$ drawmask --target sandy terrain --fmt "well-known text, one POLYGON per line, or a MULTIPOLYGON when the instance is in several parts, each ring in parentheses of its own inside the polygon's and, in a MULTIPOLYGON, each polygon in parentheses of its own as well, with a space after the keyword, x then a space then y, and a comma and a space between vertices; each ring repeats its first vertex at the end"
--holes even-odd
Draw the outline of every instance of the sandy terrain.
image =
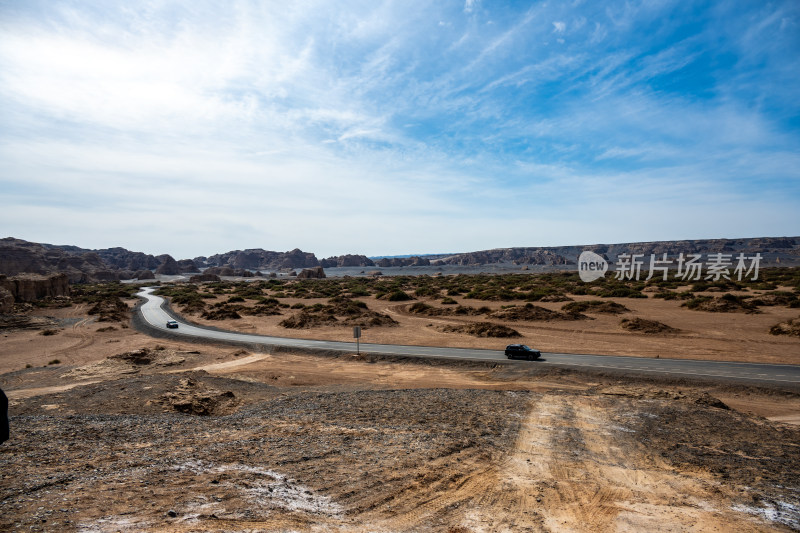
MULTIPOLYGON (((626 306, 631 311, 617 315, 607 315, 588 312, 590 320, 516 321, 502 321, 484 316, 452 317, 431 317, 411 314, 407 310, 412 303, 398 303, 367 297, 361 297, 371 310, 387 314, 399 322, 399 326, 364 328, 360 342, 501 349, 509 342, 521 342, 546 352, 580 353, 715 360, 800 364, 800 337, 769 335, 769 327, 799 316, 800 310, 779 306, 762 308, 759 314, 705 312, 685 309, 677 300, 612 298, 606 299, 626 306), (508 340, 476 337, 457 333, 443 333, 433 326, 485 321, 504 323, 518 331, 523 337, 508 340), (653 335, 630 333, 619 326, 621 318, 640 317, 658 321, 681 331, 673 335, 653 335)), ((241 332, 280 336, 353 342, 352 328, 326 326, 309 329, 289 329, 279 326, 279 322, 298 311, 287 309, 279 316, 246 316, 233 320, 206 320, 196 314, 185 316, 192 322, 241 332)), ((480 301, 454 297, 459 304, 475 307, 485 306, 498 310, 509 303, 480 301)), ((288 298, 281 301, 291 305, 325 303, 326 299, 300 299, 288 298)), ((559 311, 564 303, 535 302, 537 306, 559 311)), ((575 301, 598 299, 585 296, 573 296, 575 301)), ((420 300, 435 306, 435 300, 420 300)), ((207 301, 212 304, 225 298, 207 301)))
POLYGON ((252 354, 230 349, 179 350, 150 342, 151 349, 77 366, 50 365, 0 376, 11 400, 13 438, 0 448, 0 529, 46 531, 593 531, 777 531, 800 526, 796 481, 800 472, 800 429, 716 406, 714 397, 738 396, 800 408, 798 395, 725 386, 703 391, 687 385, 643 384, 566 372, 546 372, 524 365, 507 368, 431 366, 366 361, 358 357, 325 358, 287 354, 252 354))
MULTIPOLYGON (((795 391, 729 385, 701 386, 674 380, 643 381, 527 365, 415 364, 377 360, 367 355, 328 357, 282 353, 263 353, 150 338, 120 323, 99 323, 80 306, 35 311, 62 321, 59 333, 45 336, 39 331, 5 331, 0 348, 0 384, 11 400, 12 439, 0 447, 0 531, 438 531, 448 533, 511 531, 784 531, 800 528, 800 395, 795 391)), ((522 341, 545 350, 667 355, 677 341, 710 359, 736 352, 771 362, 793 362, 799 342, 767 335, 763 329, 798 312, 774 306, 757 315, 692 312, 673 301, 616 299, 638 316, 657 319, 684 331, 676 336, 649 336, 621 331, 618 316, 599 316, 595 321, 508 323, 525 335, 522 341), (589 349, 602 341, 610 350, 589 349)), ((364 298, 371 309, 392 314, 401 326, 366 329, 364 341, 496 348, 507 341, 441 333, 427 324, 473 320, 477 318, 409 316, 405 305, 364 298)), ((350 329, 286 330, 276 324, 282 317, 246 317, 208 324, 253 332, 349 340, 350 329)), ((557 311, 563 303, 540 304, 557 311)))

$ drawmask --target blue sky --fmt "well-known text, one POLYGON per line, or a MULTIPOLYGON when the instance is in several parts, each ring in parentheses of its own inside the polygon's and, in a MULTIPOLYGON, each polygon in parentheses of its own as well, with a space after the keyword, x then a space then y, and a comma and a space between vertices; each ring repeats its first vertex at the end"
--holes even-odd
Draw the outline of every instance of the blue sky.
POLYGON ((323 257, 345 253, 376 255, 465 251, 514 246, 538 246, 697 238, 800 235, 800 6, 797 2, 585 1, 540 3, 479 1, 127 2, 0 1, 0 233, 33 241, 101 248, 114 246, 183 258, 245 248, 286 250, 298 247, 323 257))

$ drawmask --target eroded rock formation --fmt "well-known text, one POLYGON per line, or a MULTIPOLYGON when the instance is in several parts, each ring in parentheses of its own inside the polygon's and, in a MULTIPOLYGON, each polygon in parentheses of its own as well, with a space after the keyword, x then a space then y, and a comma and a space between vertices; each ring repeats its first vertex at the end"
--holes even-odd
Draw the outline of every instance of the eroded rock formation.
POLYGON ((65 274, 58 274, 47 276, 32 274, 18 275, 20 276, 9 277, 4 275, 0 275, 0 286, 10 293, 17 302, 31 302, 48 297, 69 296, 69 277, 65 274))

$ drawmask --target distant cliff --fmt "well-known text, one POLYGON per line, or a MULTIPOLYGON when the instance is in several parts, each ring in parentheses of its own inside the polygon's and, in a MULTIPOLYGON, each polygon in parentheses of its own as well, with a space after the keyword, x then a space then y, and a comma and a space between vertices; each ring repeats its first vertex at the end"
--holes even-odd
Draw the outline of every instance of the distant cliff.
POLYGON ((373 266, 376 264, 370 259, 363 255, 356 255, 346 254, 348 255, 337 256, 326 258, 320 261, 321 266, 325 268, 342 267, 360 267, 373 266))
POLYGON ((286 252, 278 252, 261 249, 247 249, 245 250, 237 250, 211 256, 207 258, 195 258, 195 264, 204 259, 205 265, 211 267, 228 267, 234 269, 263 270, 273 270, 303 268, 310 268, 320 266, 320 262, 313 253, 307 253, 297 249, 286 252))
POLYGON ((58 274, 46 276, 33 274, 25 274, 20 276, 8 277, 4 275, 0 275, 0 288, 10 293, 17 302, 32 302, 43 298, 50 297, 69 296, 69 283, 66 274, 58 274))
POLYGON ((71 283, 153 278, 155 274, 171 275, 194 273, 206 268, 216 268, 218 272, 271 271, 301 269, 347 267, 405 267, 438 265, 473 266, 500 264, 559 266, 575 264, 580 253, 585 250, 594 251, 613 263, 620 253, 641 254, 647 258, 651 254, 665 254, 674 259, 679 254, 704 254, 720 252, 730 254, 762 254, 762 266, 777 265, 800 266, 800 237, 773 237, 730 239, 715 239, 581 245, 552 247, 526 247, 504 248, 464 253, 371 259, 365 256, 347 254, 318 260, 315 254, 296 249, 285 252, 256 249, 236 250, 221 254, 177 261, 170 255, 155 256, 122 248, 90 250, 77 247, 35 243, 9 237, 0 239, 0 274, 11 276, 22 274, 46 275, 63 273, 71 283))
MULTIPOLYGON (((102 281, 116 281, 141 277, 150 277, 146 273, 160 268, 170 270, 174 269, 176 261, 170 256, 166 255, 157 257, 139 252, 132 252, 122 248, 92 250, 66 245, 56 245, 35 243, 13 238, 2 238, 0 242, 0 274, 11 276, 22 274, 45 274, 64 273, 71 284, 102 281)), ((191 261, 177 262, 180 267, 175 273, 198 271, 191 261)))
POLYGON ((749 255, 760 253, 765 260, 764 264, 777 263, 789 265, 800 264, 800 237, 765 237, 759 238, 663 241, 547 247, 506 248, 439 256, 428 256, 432 265, 483 265, 499 263, 509 263, 521 265, 574 265, 582 251, 587 250, 600 254, 612 262, 622 253, 641 254, 648 258, 652 254, 660 255, 665 253, 674 258, 680 253, 689 254, 727 253, 732 254, 744 253, 749 255))

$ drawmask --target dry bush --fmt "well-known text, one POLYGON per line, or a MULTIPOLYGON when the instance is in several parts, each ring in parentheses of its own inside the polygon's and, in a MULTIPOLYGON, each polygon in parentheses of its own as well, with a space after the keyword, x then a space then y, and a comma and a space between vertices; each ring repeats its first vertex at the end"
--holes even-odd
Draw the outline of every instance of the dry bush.
POLYGON ((109 297, 95 303, 88 311, 88 315, 98 315, 98 321, 102 322, 107 321, 120 322, 128 320, 129 314, 129 307, 119 297, 109 297))
POLYGON ((447 333, 464 333, 478 337, 506 338, 517 337, 521 337, 521 334, 517 331, 504 325, 488 322, 478 322, 476 323, 460 325, 449 325, 439 326, 435 329, 447 333))
POLYGON ((590 301, 573 302, 566 304, 562 307, 563 312, 574 313, 588 312, 593 313, 616 314, 630 312, 630 309, 623 305, 612 301, 594 300, 588 300, 590 301))
POLYGON ((622 319, 620 323, 621 327, 629 331, 634 332, 649 334, 676 333, 680 330, 659 322, 640 318, 634 318, 632 319, 622 319))
POLYGON ((211 320, 241 319, 241 316, 238 311, 244 310, 244 306, 226 304, 203 312, 201 316, 206 319, 211 320))
POLYGON ((700 296, 692 299, 681 305, 693 310, 698 310, 712 312, 733 312, 760 313, 754 304, 741 297, 728 293, 720 297, 700 296))
POLYGON ((771 335, 784 335, 795 336, 800 337, 800 317, 792 319, 786 322, 779 323, 771 327, 769 331, 771 335))
POLYGON ((365 327, 394 326, 398 324, 394 319, 387 315, 371 311, 364 302, 343 297, 337 297, 329 300, 329 304, 317 304, 303 308, 300 312, 281 321, 279 325, 285 328, 296 329, 335 325, 360 326, 365 327))

